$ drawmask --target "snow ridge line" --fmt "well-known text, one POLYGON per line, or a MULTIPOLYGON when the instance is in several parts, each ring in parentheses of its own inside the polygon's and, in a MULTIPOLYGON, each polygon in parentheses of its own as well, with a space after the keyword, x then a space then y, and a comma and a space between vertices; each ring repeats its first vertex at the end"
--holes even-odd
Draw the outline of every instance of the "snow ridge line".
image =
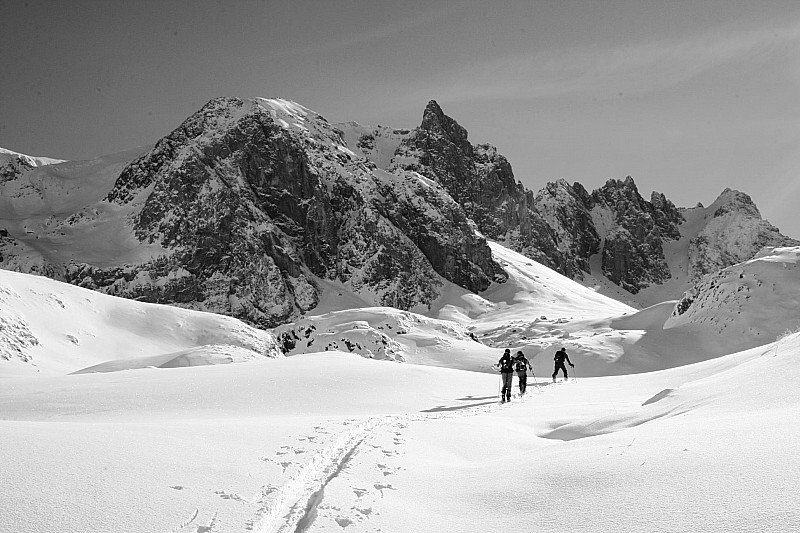
POLYGON ((406 417, 398 416, 388 416, 386 417, 370 418, 338 436, 333 442, 315 454, 313 458, 285 484, 279 489, 277 495, 258 512, 262 516, 252 525, 253 533, 271 533, 275 528, 280 514, 287 506, 291 507, 285 522, 278 531, 292 531, 311 508, 315 508, 311 501, 341 470, 352 455, 357 446, 369 436, 376 428, 397 422, 406 417))

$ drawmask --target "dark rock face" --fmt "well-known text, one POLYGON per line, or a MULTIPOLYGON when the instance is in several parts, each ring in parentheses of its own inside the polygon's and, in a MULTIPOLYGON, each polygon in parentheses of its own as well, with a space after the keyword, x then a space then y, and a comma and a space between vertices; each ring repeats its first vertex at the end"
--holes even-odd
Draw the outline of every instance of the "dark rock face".
POLYGON ((102 270, 86 264, 73 267, 69 281, 121 296, 154 302, 183 304, 229 314, 256 324, 268 325, 285 321, 298 309, 305 310, 316 304, 316 289, 307 277, 309 270, 300 266, 305 255, 312 258, 311 264, 326 263, 322 250, 329 236, 317 239, 317 218, 298 207, 300 201, 286 202, 286 196, 297 193, 297 200, 311 196, 317 182, 303 154, 263 110, 255 107, 243 113, 246 103, 237 99, 216 99, 159 142, 152 151, 125 168, 106 199, 113 204, 143 203, 132 223, 137 237, 143 242, 159 244, 167 252, 155 261, 136 267, 102 270), (312 231, 293 241, 284 230, 291 231, 296 220, 302 220, 312 231), (303 247, 303 239, 313 240, 315 246, 303 247))
POLYGON ((580 270, 586 272, 590 272, 589 258, 600 251, 602 240, 595 227, 590 210, 591 202, 590 196, 583 186, 577 183, 570 186, 564 179, 549 183, 537 193, 534 202, 534 206, 555 233, 561 248, 580 270))
POLYGON ((26 172, 34 169, 36 166, 22 156, 10 156, 0 161, 0 183, 1 183, 15 179, 26 172))
POLYGON ((461 207, 450 198, 448 194, 435 183, 427 183, 414 176, 406 176, 381 182, 378 193, 386 200, 378 206, 379 212, 413 242, 431 263, 438 274, 451 281, 474 292, 485 290, 491 281, 504 279, 503 272, 493 259, 485 240, 477 235, 461 207))
POLYGON ((421 125, 400 143, 389 170, 414 171, 437 181, 460 205, 487 238, 497 241, 572 278, 580 277, 590 270, 589 260, 593 254, 602 253, 603 273, 612 281, 633 293, 653 283, 661 283, 671 276, 661 247, 665 239, 678 239, 683 218, 679 211, 663 194, 653 193, 650 202, 643 200, 630 176, 625 181, 611 180, 602 188, 590 194, 578 183, 571 186, 562 180, 548 184, 535 195, 516 181, 510 163, 490 145, 470 145, 466 130, 445 114, 436 102, 431 101, 425 109, 421 125), (608 227, 596 228, 593 212, 600 212, 602 220, 608 220, 608 227))
MULTIPOLYGON (((590 257, 600 253, 602 274, 613 282, 634 294, 651 285, 664 283, 673 276, 664 255, 664 244, 681 238, 681 228, 685 221, 683 214, 663 193, 653 192, 648 202, 640 195, 633 179, 610 180, 601 188, 591 193, 578 183, 570 185, 564 180, 549 183, 535 195, 515 180, 510 163, 492 145, 471 145, 466 130, 444 112, 434 100, 424 110, 421 126, 409 132, 380 127, 369 131, 361 128, 351 146, 390 172, 415 172, 434 181, 443 187, 476 225, 480 233, 572 278, 581 278, 584 272, 591 272, 590 257), (392 154, 380 153, 379 145, 391 147, 392 154)), ((722 242, 711 246, 712 253, 702 244, 709 236, 700 235, 692 249, 696 256, 713 255, 716 249, 729 247, 722 242)), ((734 263, 734 254, 728 253, 725 257, 712 260, 704 256, 699 262, 726 266, 734 263)), ((742 200, 723 208, 752 215, 754 207, 742 200)), ((777 240, 766 236, 758 242, 774 244, 777 240)), ((747 250, 748 259, 758 250, 747 250)))
MULTIPOLYGON (((672 278, 664 253, 664 244, 680 238, 686 211, 677 209, 662 193, 653 193, 648 202, 639 193, 633 179, 611 180, 591 194, 580 184, 557 179, 534 194, 515 179, 510 163, 489 144, 471 145, 467 131, 432 101, 425 108, 420 126, 411 130, 347 123, 335 126, 314 112, 287 100, 215 98, 120 173, 104 200, 67 216, 62 229, 72 232, 108 220, 114 212, 125 212, 135 254, 99 265, 87 260, 55 259, 47 253, 48 237, 0 234, 0 267, 38 273, 119 296, 224 313, 267 328, 288 322, 316 307, 329 281, 372 303, 406 310, 431 308, 446 280, 476 293, 493 283, 504 281, 506 274, 492 257, 487 237, 575 279, 591 271, 590 258, 599 256, 604 276, 632 293, 672 278)), ((708 224, 689 241, 689 277, 695 278, 753 257, 762 246, 798 245, 761 218, 749 196, 727 189, 705 214, 708 224)), ((14 182, 34 164, 24 158, 8 159, 0 169, 0 182, 14 182)))
POLYGON ((71 265, 68 276, 70 282, 125 297, 163 303, 174 303, 228 314, 262 326, 275 326, 317 306, 321 291, 315 279, 338 280, 357 293, 372 295, 374 303, 406 309, 429 305, 438 297, 441 277, 475 292, 486 289, 493 279, 503 279, 502 269, 493 261, 486 241, 476 234, 463 210, 437 183, 427 183, 411 173, 387 174, 344 148, 340 132, 321 117, 297 105, 283 101, 215 99, 123 171, 105 200, 116 205, 140 205, 131 223, 139 241, 163 248, 163 255, 144 264, 107 269, 85 264, 71 265))
POLYGON ((671 275, 663 255, 662 242, 659 236, 651 234, 646 235, 644 241, 640 241, 637 237, 625 228, 617 228, 607 235, 603 253, 603 260, 602 264, 603 272, 610 280, 633 294, 647 286, 660 283, 669 279, 671 275))
POLYGON ((659 193, 653 193, 651 202, 645 201, 640 195, 632 178, 628 177, 624 180, 610 180, 601 188, 593 192, 589 198, 592 209, 601 209, 612 216, 613 224, 608 230, 603 248, 602 267, 604 276, 634 294, 648 285, 661 283, 672 277, 663 252, 664 239, 680 239, 679 226, 684 219, 675 206, 659 193))
POLYGON ((424 112, 421 125, 402 141, 396 152, 389 171, 412 171, 437 181, 463 209, 486 237, 508 245, 512 248, 542 263, 565 273, 575 274, 576 264, 559 250, 557 238, 554 232, 533 207, 533 195, 515 180, 510 164, 492 145, 470 145, 467 131, 454 120, 446 115, 435 101, 430 101, 424 112))

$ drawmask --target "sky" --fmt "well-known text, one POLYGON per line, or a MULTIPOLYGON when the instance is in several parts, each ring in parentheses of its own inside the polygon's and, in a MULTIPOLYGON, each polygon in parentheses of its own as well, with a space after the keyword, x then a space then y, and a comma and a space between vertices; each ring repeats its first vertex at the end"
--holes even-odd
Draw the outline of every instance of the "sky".
POLYGON ((492 143, 511 163, 517 178, 533 191, 560 177, 593 190, 609 180, 633 176, 643 196, 662 191, 678 206, 709 205, 727 186, 751 194, 763 215, 787 234, 800 239, 800 221, 795 214, 800 191, 800 5, 795 2, 504 1, 396 2, 354 1, 96 1, 4 1, 0 6, 0 147, 36 156, 81 160, 156 142, 214 96, 279 97, 296 101, 334 121, 412 128, 419 125, 425 104, 432 99, 469 131, 472 143, 492 143))

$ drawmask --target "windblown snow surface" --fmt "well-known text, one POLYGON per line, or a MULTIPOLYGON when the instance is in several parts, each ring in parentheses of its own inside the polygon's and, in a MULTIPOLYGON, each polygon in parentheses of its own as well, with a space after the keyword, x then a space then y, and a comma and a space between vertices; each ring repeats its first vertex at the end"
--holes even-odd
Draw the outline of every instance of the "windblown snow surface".
POLYGON ((799 478, 800 336, 775 334, 798 285, 797 252, 785 249, 738 267, 744 277, 726 276, 713 302, 726 301, 722 292, 740 293, 738 279, 752 289, 751 298, 737 298, 737 313, 725 316, 725 334, 707 327, 709 307, 669 322, 674 301, 639 311, 610 300, 494 244, 492 250, 510 274, 510 281, 476 297, 455 289, 437 305, 435 318, 383 308, 328 311, 297 325, 297 331, 314 331, 285 357, 276 356, 274 337, 224 317, 116 299, 35 276, 0 271, 0 465, 0 532, 416 532, 658 532, 796 531, 800 527, 799 478), (511 404, 497 403, 498 377, 491 368, 505 346, 524 350, 535 365, 526 396, 520 398, 516 379, 511 404), (767 342, 746 350, 730 350, 743 325, 771 312, 770 299, 775 303, 767 342), (394 351, 375 351, 372 359, 326 345, 354 332, 350 343, 386 336, 394 351), (576 366, 568 381, 551 382, 552 352, 563 344, 576 366), (773 278, 792 290, 773 289, 773 278))

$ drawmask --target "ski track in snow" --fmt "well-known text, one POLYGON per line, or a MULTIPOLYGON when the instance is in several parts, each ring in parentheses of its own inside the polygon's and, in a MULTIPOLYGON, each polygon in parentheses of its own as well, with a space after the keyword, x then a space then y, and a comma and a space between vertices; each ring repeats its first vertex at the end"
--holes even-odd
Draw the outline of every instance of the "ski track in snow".
MULTIPOLYGON (((401 430, 411 423, 447 418, 467 417, 483 414, 507 407, 499 405, 494 396, 459 399, 463 401, 473 400, 470 404, 454 407, 441 406, 417 413, 371 417, 361 421, 347 420, 343 424, 350 427, 337 435, 319 450, 305 463, 299 466, 289 460, 282 460, 283 455, 305 455, 306 449, 283 445, 276 453, 277 459, 264 459, 281 467, 285 473, 295 466, 288 479, 280 488, 267 483, 250 499, 224 491, 215 492, 222 498, 237 500, 250 505, 258 505, 253 517, 245 523, 242 530, 254 533, 303 533, 311 527, 324 500, 326 487, 343 472, 364 443, 372 438, 380 429, 390 429, 392 443, 396 446, 403 443, 401 430)), ((200 509, 195 509, 189 518, 169 532, 176 533, 187 531, 213 533, 218 520, 217 512, 213 512, 207 526, 198 525, 196 521, 200 513, 200 509)), ((353 506, 352 509, 359 517, 333 517, 337 524, 343 528, 354 523, 354 518, 364 518, 373 513, 372 508, 353 506)), ((385 490, 396 490, 390 483, 375 482, 372 487, 382 498, 385 490)), ((396 470, 386 464, 376 464, 383 477, 392 475, 396 470)), ((372 490, 353 487, 354 494, 358 500, 372 490)), ((382 446, 373 446, 379 449, 386 458, 397 453, 382 446)), ((313 443, 317 442, 318 436, 311 436, 300 439, 313 443)), ((320 434, 329 433, 317 424, 314 429, 320 434)), ((520 401, 515 394, 515 402, 520 401)))

